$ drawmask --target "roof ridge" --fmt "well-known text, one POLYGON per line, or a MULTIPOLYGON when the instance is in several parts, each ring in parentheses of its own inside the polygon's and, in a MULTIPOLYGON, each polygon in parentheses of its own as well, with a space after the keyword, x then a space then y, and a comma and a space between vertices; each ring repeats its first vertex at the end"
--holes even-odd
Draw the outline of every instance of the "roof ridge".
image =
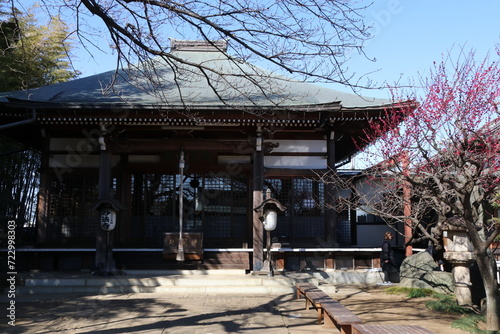
POLYGON ((209 40, 185 40, 170 38, 170 46, 172 51, 199 51, 226 52, 228 44, 226 40, 217 40, 213 41, 209 40))

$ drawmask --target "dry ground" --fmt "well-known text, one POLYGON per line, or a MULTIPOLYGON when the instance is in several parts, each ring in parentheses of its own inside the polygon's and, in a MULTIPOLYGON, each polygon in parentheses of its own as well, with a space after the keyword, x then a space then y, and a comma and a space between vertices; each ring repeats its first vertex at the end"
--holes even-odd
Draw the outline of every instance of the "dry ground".
POLYGON ((458 315, 440 314, 430 310, 425 307, 425 303, 432 298, 409 298, 404 295, 390 295, 385 293, 386 286, 372 286, 368 288, 354 289, 348 286, 343 287, 339 285, 337 295, 338 300, 342 302, 346 307, 355 313, 363 320, 367 323, 392 324, 405 324, 418 325, 432 331, 437 334, 464 334, 465 332, 451 327, 450 324, 461 316, 458 315))
MULTIPOLYGON (((297 300, 292 294, 283 296, 189 295, 154 294, 139 293, 133 294, 88 296, 78 295, 37 295, 16 297, 16 327, 6 325, 8 320, 2 313, 0 333, 98 333, 137 333, 200 334, 243 333, 262 334, 288 334, 339 333, 335 329, 325 328, 315 323, 316 314, 314 310, 304 310, 304 300, 297 300)), ((410 299, 401 295, 389 295, 384 293, 384 287, 364 287, 340 286, 337 293, 332 295, 367 323, 390 324, 408 324, 419 325, 432 331, 437 334, 467 334, 449 326, 458 316, 443 315, 427 310, 424 305, 426 298, 410 299)), ((6 305, 6 298, 2 296, 2 305, 6 305)))

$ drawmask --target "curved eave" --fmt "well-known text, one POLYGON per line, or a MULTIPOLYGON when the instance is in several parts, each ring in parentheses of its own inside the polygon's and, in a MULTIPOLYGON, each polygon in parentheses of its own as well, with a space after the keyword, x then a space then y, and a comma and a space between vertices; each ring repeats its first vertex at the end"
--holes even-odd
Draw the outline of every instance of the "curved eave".
POLYGON ((271 111, 278 110, 299 111, 338 110, 342 108, 339 102, 335 102, 324 104, 289 105, 285 106, 276 105, 262 106, 258 105, 252 106, 210 105, 184 105, 150 104, 103 103, 64 103, 42 102, 12 99, 6 102, 0 102, 0 106, 4 108, 46 110, 58 110, 62 111, 67 110, 122 110, 163 110, 186 111, 198 110, 245 111, 271 111))
POLYGON ((138 104, 112 103, 64 103, 42 102, 14 99, 9 98, 7 101, 0 101, 0 107, 4 110, 13 109, 18 110, 23 109, 28 110, 53 111, 74 113, 77 110, 84 110, 88 111, 99 110, 131 110, 138 111, 142 110, 149 111, 155 110, 160 111, 176 111, 181 112, 204 111, 215 111, 230 112, 230 111, 255 113, 262 112, 280 112, 284 111, 293 112, 340 112, 343 114, 353 114, 361 112, 377 112, 391 108, 398 108, 398 104, 386 104, 373 106, 353 107, 348 107, 342 106, 341 102, 335 102, 319 104, 290 105, 284 106, 275 105, 261 106, 260 105, 250 106, 212 105, 182 105, 138 104))
POLYGON ((34 115, 34 122, 43 125, 55 124, 59 125, 98 124, 102 122, 127 126, 140 125, 148 126, 177 125, 187 126, 212 125, 236 125, 255 126, 268 124, 293 126, 304 125, 323 127, 334 126, 339 123, 348 122, 353 133, 357 132, 358 128, 365 126, 367 121, 384 117, 388 109, 398 110, 396 105, 387 105, 356 108, 343 108, 339 103, 335 103, 289 107, 272 106, 264 107, 250 107, 244 106, 236 108, 231 106, 198 106, 188 109, 184 106, 121 104, 82 104, 38 102, 18 100, 12 100, 8 102, 0 103, 2 124, 14 122, 28 118, 27 114, 34 115), (352 124, 362 122, 357 126, 352 124))

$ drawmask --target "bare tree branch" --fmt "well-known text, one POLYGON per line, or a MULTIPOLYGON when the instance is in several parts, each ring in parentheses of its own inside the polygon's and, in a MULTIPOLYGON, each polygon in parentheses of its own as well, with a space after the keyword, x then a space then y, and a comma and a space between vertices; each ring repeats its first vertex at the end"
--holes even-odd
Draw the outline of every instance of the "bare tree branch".
MULTIPOLYGON (((193 40, 203 40, 218 48, 216 41, 223 40, 227 42, 234 57, 227 56, 237 68, 242 69, 241 60, 262 64, 266 68, 277 73, 276 79, 284 79, 279 75, 286 74, 297 80, 318 81, 348 85, 355 89, 368 87, 358 85, 355 79, 355 73, 349 73, 344 66, 351 52, 363 53, 362 48, 363 40, 368 37, 367 28, 363 22, 364 7, 345 0, 279 0, 267 1, 249 0, 229 1, 225 0, 205 1, 97 0, 42 0, 48 13, 57 12, 66 15, 67 19, 77 19, 77 34, 81 43, 92 45, 92 36, 99 33, 91 26, 91 18, 97 18, 102 22, 111 43, 110 47, 115 50, 120 67, 148 75, 152 86, 157 84, 154 80, 155 70, 143 67, 158 66, 150 61, 155 57, 160 58, 164 66, 176 69, 180 66, 202 74, 215 94, 225 102, 218 90, 222 88, 212 82, 223 81, 229 85, 228 77, 235 73, 220 73, 212 67, 187 61, 171 52, 170 38, 193 40)), ((268 89, 263 82, 271 72, 261 73, 242 71, 246 83, 258 87, 262 93, 269 94, 268 89)), ((9 0, 14 4, 18 0, 9 0)))

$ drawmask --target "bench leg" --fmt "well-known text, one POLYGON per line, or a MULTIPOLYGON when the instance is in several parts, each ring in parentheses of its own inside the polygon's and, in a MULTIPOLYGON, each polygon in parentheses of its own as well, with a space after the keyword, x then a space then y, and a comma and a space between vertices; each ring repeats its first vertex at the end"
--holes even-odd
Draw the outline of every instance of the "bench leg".
POLYGON ((324 318, 324 327, 330 328, 333 327, 337 327, 332 318, 327 314, 325 314, 323 318, 324 318))
POLYGON ((342 325, 340 329, 340 333, 343 334, 351 334, 352 332, 352 325, 342 325))
POLYGON ((318 324, 322 324, 324 316, 324 312, 322 308, 320 307, 318 307, 317 310, 318 314, 318 318, 317 320, 318 324))

